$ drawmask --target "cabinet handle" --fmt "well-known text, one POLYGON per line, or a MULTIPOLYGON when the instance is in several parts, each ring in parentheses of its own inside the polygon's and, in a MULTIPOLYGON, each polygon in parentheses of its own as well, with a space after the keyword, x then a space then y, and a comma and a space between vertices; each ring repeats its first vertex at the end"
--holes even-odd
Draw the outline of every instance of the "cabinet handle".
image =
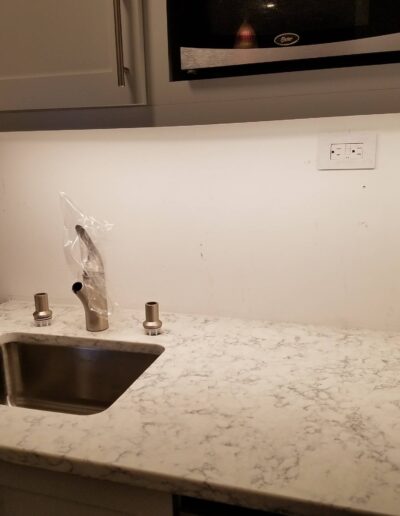
POLYGON ((114 19, 115 39, 116 55, 117 69, 118 87, 126 87, 125 76, 124 56, 123 47, 122 27, 121 14, 121 0, 113 0, 114 19))

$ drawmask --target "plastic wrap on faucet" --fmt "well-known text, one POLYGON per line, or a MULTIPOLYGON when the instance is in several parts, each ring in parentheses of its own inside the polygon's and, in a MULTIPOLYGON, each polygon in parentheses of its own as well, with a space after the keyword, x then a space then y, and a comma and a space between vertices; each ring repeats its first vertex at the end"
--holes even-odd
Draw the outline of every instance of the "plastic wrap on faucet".
POLYGON ((77 282, 82 282, 90 309, 102 315, 108 315, 110 306, 103 294, 106 292, 104 263, 100 250, 102 241, 107 233, 113 228, 113 225, 105 221, 101 221, 82 212, 71 200, 64 192, 60 192, 61 205, 64 221, 64 252, 69 267, 77 282))

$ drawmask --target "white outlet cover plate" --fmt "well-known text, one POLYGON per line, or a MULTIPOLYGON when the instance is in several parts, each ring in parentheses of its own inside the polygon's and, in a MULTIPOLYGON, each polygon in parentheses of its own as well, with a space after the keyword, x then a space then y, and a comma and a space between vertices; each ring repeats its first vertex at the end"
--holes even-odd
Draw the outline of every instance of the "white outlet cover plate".
POLYGON ((346 132, 344 133, 329 133, 320 135, 318 145, 318 170, 351 170, 376 169, 376 156, 377 134, 373 132, 346 132), (335 144, 355 144, 362 144, 363 148, 363 158, 351 159, 348 156, 343 159, 331 159, 331 146, 335 144))

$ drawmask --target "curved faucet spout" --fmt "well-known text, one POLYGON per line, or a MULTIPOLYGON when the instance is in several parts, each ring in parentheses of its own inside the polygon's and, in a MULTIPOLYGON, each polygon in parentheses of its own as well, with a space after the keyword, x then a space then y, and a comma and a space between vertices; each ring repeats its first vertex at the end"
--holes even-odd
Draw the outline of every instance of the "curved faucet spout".
POLYGON ((87 330, 93 332, 102 331, 108 328, 108 310, 103 261, 99 252, 85 229, 81 225, 76 225, 75 228, 82 244, 86 246, 87 252, 87 256, 83 263, 83 277, 82 282, 73 283, 72 290, 82 302, 85 311, 86 325, 87 330))

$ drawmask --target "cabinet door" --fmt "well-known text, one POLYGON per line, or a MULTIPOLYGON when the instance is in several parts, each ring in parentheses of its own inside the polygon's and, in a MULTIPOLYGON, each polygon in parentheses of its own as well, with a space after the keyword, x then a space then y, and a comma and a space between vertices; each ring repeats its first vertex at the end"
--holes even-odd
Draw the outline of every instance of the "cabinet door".
POLYGON ((109 481, 80 477, 76 475, 45 470, 6 463, 0 460, 0 516, 172 516, 172 498, 169 494, 109 481))
POLYGON ((0 0, 0 110, 18 110, 129 105, 145 103, 145 86, 141 0, 0 0), (125 86, 121 85, 121 72, 125 80, 125 86), (119 33, 122 45, 117 45, 119 33), (123 54, 123 62, 117 58, 123 54), (120 73, 120 81, 118 81, 118 69, 120 73), (117 11, 120 4, 120 17, 117 11))

